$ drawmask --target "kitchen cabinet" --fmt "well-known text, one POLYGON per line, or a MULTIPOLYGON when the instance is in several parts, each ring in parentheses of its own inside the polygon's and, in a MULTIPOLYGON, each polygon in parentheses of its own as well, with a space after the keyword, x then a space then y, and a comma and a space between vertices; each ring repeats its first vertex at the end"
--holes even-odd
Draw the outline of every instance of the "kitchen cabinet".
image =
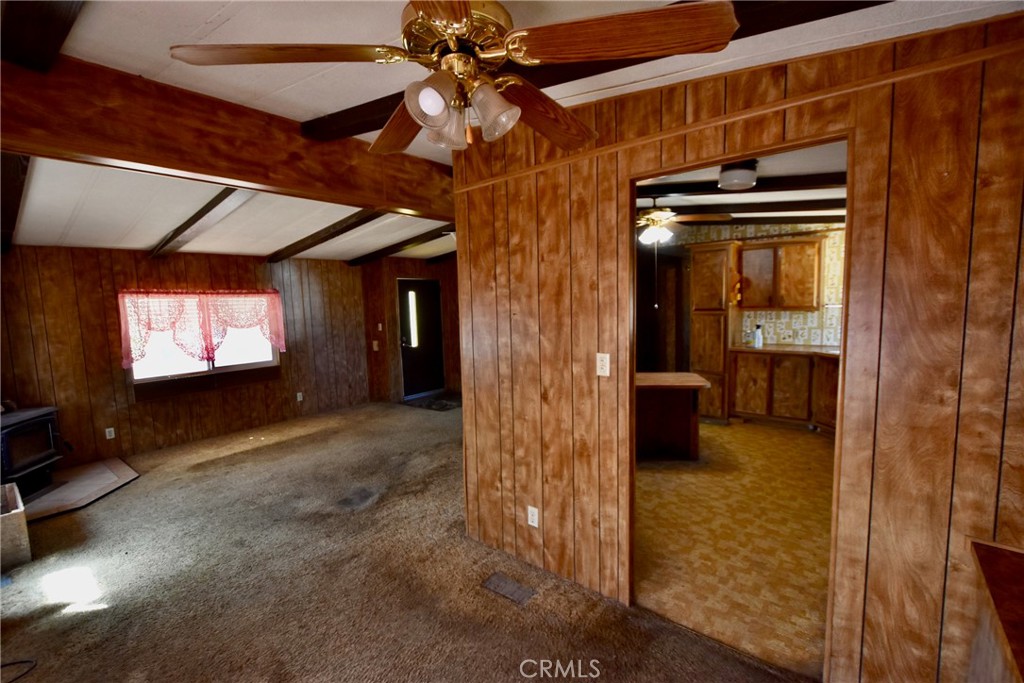
POLYGON ((814 424, 830 429, 835 429, 836 423, 838 398, 839 358, 814 357, 812 397, 812 417, 814 424))
POLYGON ((700 415, 723 420, 728 417, 727 392, 729 369, 727 361, 728 337, 732 287, 737 278, 736 268, 739 243, 728 242, 691 246, 690 290, 691 306, 690 331, 690 370, 706 379, 709 387, 700 393, 700 415))
POLYGON ((730 413, 740 416, 773 418, 781 421, 806 423, 834 430, 836 419, 839 359, 829 347, 807 347, 803 349, 791 345, 756 349, 735 349, 731 351, 730 413))
POLYGON ((814 310, 819 306, 821 238, 816 238, 752 243, 744 244, 740 254, 741 288, 740 306, 746 309, 814 310))
POLYGON ((808 356, 792 355, 772 355, 772 391, 771 416, 801 420, 807 420, 810 416, 810 399, 812 358, 808 356))

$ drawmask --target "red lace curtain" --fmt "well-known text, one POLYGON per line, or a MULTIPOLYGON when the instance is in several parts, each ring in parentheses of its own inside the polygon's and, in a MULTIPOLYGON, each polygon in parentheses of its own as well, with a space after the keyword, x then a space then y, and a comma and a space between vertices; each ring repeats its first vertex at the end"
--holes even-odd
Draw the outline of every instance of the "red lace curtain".
POLYGON ((125 290, 119 293, 123 366, 128 369, 134 362, 142 359, 151 333, 170 330, 175 344, 187 355, 198 360, 212 361, 229 328, 246 329, 258 328, 267 341, 280 351, 285 351, 284 323, 280 295, 276 290, 219 290, 197 291, 162 290, 125 290))

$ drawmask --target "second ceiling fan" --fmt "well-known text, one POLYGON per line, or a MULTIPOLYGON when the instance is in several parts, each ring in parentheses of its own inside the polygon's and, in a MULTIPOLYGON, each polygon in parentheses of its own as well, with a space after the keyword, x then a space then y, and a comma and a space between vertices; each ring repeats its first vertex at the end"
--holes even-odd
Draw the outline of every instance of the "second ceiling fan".
POLYGON ((564 150, 577 150, 598 135, 589 126, 519 75, 500 72, 507 60, 524 66, 636 57, 655 58, 682 54, 719 51, 725 47, 738 27, 731 2, 695 2, 514 30, 510 14, 499 2, 458 0, 453 2, 412 0, 402 12, 402 48, 386 45, 278 44, 182 45, 171 47, 171 57, 195 65, 258 64, 300 62, 372 62, 384 65, 412 60, 433 72, 424 81, 413 82, 369 151, 380 153, 403 152, 423 127, 431 143, 450 149, 465 149, 471 136, 466 114, 471 107, 480 123, 482 137, 489 141, 503 136, 520 120, 564 150))

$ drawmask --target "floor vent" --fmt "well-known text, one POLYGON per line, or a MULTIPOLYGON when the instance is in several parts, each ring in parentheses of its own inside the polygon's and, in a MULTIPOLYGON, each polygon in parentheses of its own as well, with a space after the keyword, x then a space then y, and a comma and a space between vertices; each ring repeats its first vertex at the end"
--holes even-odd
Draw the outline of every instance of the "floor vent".
POLYGON ((506 575, 500 572, 496 572, 487 578, 482 585, 486 588, 520 605, 524 604, 535 594, 534 590, 515 581, 506 575))

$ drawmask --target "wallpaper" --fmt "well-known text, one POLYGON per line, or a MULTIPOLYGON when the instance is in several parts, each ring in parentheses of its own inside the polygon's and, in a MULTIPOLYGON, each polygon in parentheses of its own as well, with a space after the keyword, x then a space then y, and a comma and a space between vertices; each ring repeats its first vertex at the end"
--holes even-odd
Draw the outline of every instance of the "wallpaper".
POLYGON ((693 244, 743 238, 782 237, 790 233, 841 229, 828 233, 822 244, 822 307, 815 311, 789 311, 775 310, 745 311, 742 315, 742 332, 752 332, 757 324, 761 324, 765 344, 785 343, 790 344, 837 345, 841 342, 845 246, 845 233, 843 224, 791 224, 787 225, 699 225, 685 226, 677 232, 674 244, 693 244))

